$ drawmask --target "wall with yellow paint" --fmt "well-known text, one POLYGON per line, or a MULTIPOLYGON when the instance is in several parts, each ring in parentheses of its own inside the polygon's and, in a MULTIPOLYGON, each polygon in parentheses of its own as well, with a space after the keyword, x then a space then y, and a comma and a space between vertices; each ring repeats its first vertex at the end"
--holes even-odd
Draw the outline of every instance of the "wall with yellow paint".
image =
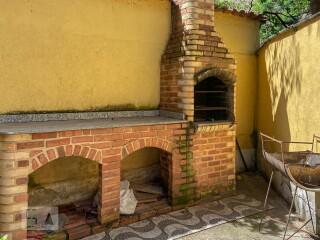
POLYGON ((168 0, 68 0, 60 1, 50 0, 46 1, 38 0, 2 0, 0 4, 0 84, 1 88, 0 101, 0 113, 44 111, 81 110, 91 110, 134 107, 141 108, 147 107, 156 108, 159 103, 160 67, 160 60, 170 34, 170 4, 168 0))
MULTIPOLYGON (((258 109, 257 113, 258 125, 258 130, 282 140, 291 141, 311 141, 313 134, 320 134, 320 114, 319 110, 320 94, 320 86, 319 82, 320 70, 319 66, 320 46, 319 42, 320 36, 320 16, 301 24, 273 38, 260 49, 258 59, 259 63, 258 102, 258 109)), ((289 149, 294 150, 293 144, 289 149)))
MULTIPOLYGON (((229 13, 215 12, 215 26, 216 30, 221 36, 228 49, 234 57, 237 65, 236 102, 237 139, 248 164, 252 164, 250 162, 254 157, 254 147, 253 136, 255 128, 256 89, 257 75, 257 56, 255 54, 259 47, 259 30, 260 22, 249 18, 233 15, 229 13)), ((238 166, 242 166, 238 159, 237 164, 238 166)))
MULTIPOLYGON (((320 70, 319 66, 320 46, 319 42, 320 36, 320 15, 285 31, 274 37, 265 44, 260 50, 258 56, 258 64, 259 68, 257 121, 257 130, 284 141, 304 141, 311 142, 314 133, 320 135, 320 114, 319 110, 320 96, 320 86, 319 82, 320 70)), ((280 195, 290 203, 293 193, 293 187, 288 180, 276 171, 273 180, 273 185, 280 195)), ((298 195, 302 197, 296 199, 296 205, 302 217, 309 216, 306 214, 304 194, 298 189, 298 195)), ((267 175, 271 175, 271 170, 262 157, 261 148, 259 144, 258 153, 258 158, 259 168, 267 175)), ((306 150, 310 149, 310 145, 303 145, 291 144, 289 145, 284 145, 285 150, 291 151, 306 150)), ((310 192, 309 197, 311 202, 315 202, 315 194, 310 192)), ((279 145, 274 145, 272 150, 278 150, 279 145)))

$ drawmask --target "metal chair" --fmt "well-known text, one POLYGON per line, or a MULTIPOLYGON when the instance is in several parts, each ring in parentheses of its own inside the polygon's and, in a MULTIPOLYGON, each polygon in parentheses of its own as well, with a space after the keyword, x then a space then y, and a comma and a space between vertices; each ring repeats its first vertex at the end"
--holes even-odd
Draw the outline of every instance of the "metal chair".
MULTIPOLYGON (((297 187, 305 191, 307 199, 307 203, 310 215, 310 219, 303 224, 300 228, 287 238, 288 239, 295 235, 299 230, 306 232, 311 235, 317 237, 315 234, 315 229, 312 218, 311 208, 307 191, 320 192, 320 171, 320 155, 314 152, 320 137, 313 135, 313 142, 287 142, 278 140, 262 133, 260 133, 262 146, 262 151, 264 158, 272 168, 272 172, 270 178, 264 204, 264 211, 266 206, 273 176, 274 170, 278 170, 282 175, 290 180, 295 186, 294 192, 283 237, 285 240, 293 206, 297 193, 297 187), (284 144, 295 144, 310 145, 311 149, 306 151, 288 152, 284 152, 284 144), (266 148, 269 143, 274 143, 280 145, 280 152, 275 152, 267 151, 266 148), (301 229, 311 221, 312 223, 314 234, 301 229)), ((261 229, 263 219, 260 220, 259 232, 261 229)))

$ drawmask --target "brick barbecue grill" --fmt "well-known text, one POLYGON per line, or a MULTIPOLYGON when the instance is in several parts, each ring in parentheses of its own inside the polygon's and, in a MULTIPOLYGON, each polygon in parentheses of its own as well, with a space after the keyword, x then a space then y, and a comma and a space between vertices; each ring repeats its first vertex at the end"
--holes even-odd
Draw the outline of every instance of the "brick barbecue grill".
POLYGON ((165 162, 163 171, 164 181, 167 185, 169 203, 177 208, 187 203, 191 204, 202 197, 213 194, 219 196, 225 193, 232 192, 235 188, 235 126, 234 122, 236 69, 235 61, 214 27, 214 1, 202 0, 174 0, 172 4, 172 33, 161 63, 160 84, 160 111, 153 111, 122 113, 61 114, 1 116, 0 130, 0 232, 7 233, 14 239, 26 239, 26 217, 22 214, 28 207, 28 177, 31 173, 57 158, 68 156, 80 156, 99 163, 98 217, 100 224, 110 224, 120 218, 119 210, 120 172, 121 160, 136 151, 148 147, 153 147, 162 150, 161 161, 165 162))

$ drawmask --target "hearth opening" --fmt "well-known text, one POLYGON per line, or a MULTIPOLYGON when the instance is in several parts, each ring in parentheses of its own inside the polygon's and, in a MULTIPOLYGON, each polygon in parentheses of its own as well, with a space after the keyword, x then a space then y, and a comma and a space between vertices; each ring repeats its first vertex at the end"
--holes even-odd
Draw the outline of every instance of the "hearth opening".
POLYGON ((80 226, 90 232, 91 224, 98 224, 98 201, 99 179, 99 163, 93 161, 85 158, 71 156, 59 158, 44 165, 32 173, 28 177, 28 208, 27 215, 28 237, 37 236, 49 236, 53 238, 62 234, 71 234, 80 226), (54 231, 43 231, 46 227, 54 229, 54 231))
POLYGON ((156 214, 158 209, 169 208, 168 197, 169 169, 169 163, 171 160, 171 154, 158 148, 148 147, 139 150, 129 155, 121 161, 121 177, 120 210, 120 214, 125 215, 135 214, 136 215, 144 214, 148 212, 156 214), (129 194, 124 196, 126 190, 125 188, 129 189, 131 195, 130 198, 134 199, 135 205, 131 208, 131 212, 126 209, 121 209, 122 203, 126 204, 126 200, 125 197, 129 197, 129 194), (130 184, 124 187, 123 183, 130 184))
POLYGON ((209 121, 233 121, 235 120, 233 112, 234 100, 234 86, 231 84, 227 84, 223 81, 217 78, 212 76, 205 79, 198 83, 194 87, 194 118, 196 122, 209 121))

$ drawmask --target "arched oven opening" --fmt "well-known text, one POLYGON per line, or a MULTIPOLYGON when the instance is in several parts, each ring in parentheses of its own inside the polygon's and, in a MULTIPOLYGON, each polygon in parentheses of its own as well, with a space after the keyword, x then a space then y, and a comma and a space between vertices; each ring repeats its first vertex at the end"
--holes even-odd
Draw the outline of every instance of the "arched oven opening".
POLYGON ((211 76, 201 81, 194 86, 194 118, 195 122, 201 122, 208 121, 217 122, 229 121, 234 122, 235 118, 233 113, 234 107, 234 88, 233 84, 227 84, 219 79, 215 77, 211 76))

